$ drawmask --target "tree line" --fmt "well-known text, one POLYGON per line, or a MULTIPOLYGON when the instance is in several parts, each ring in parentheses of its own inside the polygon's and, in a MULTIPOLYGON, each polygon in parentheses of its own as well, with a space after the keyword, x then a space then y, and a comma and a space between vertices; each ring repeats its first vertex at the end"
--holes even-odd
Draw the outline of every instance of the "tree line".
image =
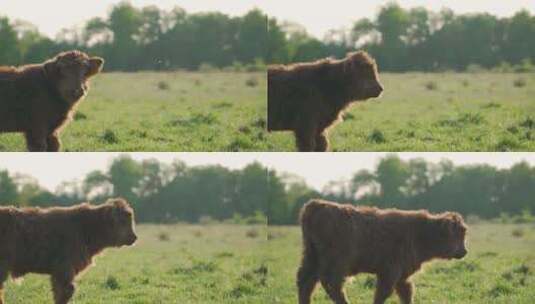
POLYGON ((64 29, 53 39, 45 36, 31 23, 0 16, 0 64, 7 65, 40 62, 63 50, 80 49, 107 59, 106 69, 128 71, 147 70, 202 69, 230 67, 235 69, 264 70, 264 63, 286 63, 308 61, 330 56, 343 57, 347 52, 357 49, 365 49, 377 59, 381 70, 388 71, 441 71, 448 70, 465 71, 478 71, 482 69, 492 69, 502 72, 535 72, 535 16, 526 10, 521 10, 511 17, 501 18, 485 13, 459 15, 448 9, 436 12, 421 7, 406 9, 394 2, 381 7, 374 19, 362 18, 347 28, 331 30, 323 39, 314 38, 300 25, 271 18, 259 9, 254 9, 242 16, 234 17, 218 12, 189 13, 179 7, 169 10, 164 10, 154 6, 138 8, 125 1, 111 7, 109 13, 105 18, 95 17, 78 27, 64 29))
POLYGON ((268 23, 268 63, 284 63, 308 61, 324 57, 343 57, 349 50, 364 49, 371 53, 377 60, 381 70, 392 71, 440 71, 449 70, 462 71, 466 70, 473 71, 492 68, 502 72, 524 72, 535 71, 533 64, 535 60, 535 16, 526 10, 521 10, 511 17, 501 18, 485 13, 467 14, 459 15, 448 9, 438 12, 434 12, 421 7, 405 9, 393 1, 381 7, 374 19, 365 18, 357 21, 348 28, 332 30, 321 40, 307 34, 306 29, 294 23, 283 22, 271 17, 268 23))
POLYGON ((258 163, 252 163, 241 169, 233 170, 217 165, 195 166, 191 167, 178 160, 171 164, 163 163, 155 159, 138 161, 125 154, 114 159, 106 170, 97 170, 89 173, 79 180, 67 181, 63 183, 54 191, 50 191, 40 186, 37 180, 29 176, 4 171, 0 171, 0 205, 48 207, 53 206, 67 206, 87 201, 101 203, 111 197, 122 197, 128 200, 136 211, 137 220, 141 222, 168 223, 179 222, 197 222, 209 219, 217 221, 243 219, 257 222, 264 220, 267 213, 267 190, 266 175, 267 169, 258 163))
POLYGON ((456 211, 462 214, 488 219, 505 216, 535 215, 535 167, 523 161, 507 169, 501 169, 485 164, 455 166, 450 160, 444 160, 437 164, 419 158, 405 161, 393 154, 380 160, 374 170, 359 170, 348 180, 332 181, 321 191, 312 190, 300 177, 292 175, 283 176, 270 184, 269 221, 275 224, 295 224, 298 217, 298 213, 303 204, 312 198, 320 198, 359 205, 375 206, 380 208, 419 209, 426 209, 432 212, 456 211))
POLYGON ((360 170, 347 180, 333 181, 320 191, 314 189, 307 185, 301 177, 268 168, 257 162, 249 164, 242 169, 232 170, 218 165, 188 166, 179 160, 169 164, 153 159, 138 161, 126 155, 115 158, 107 169, 90 172, 83 179, 65 182, 53 192, 42 188, 36 180, 28 176, 0 170, 0 205, 33 206, 67 206, 85 201, 102 202, 111 197, 123 197, 130 201, 136 211, 138 221, 159 223, 186 222, 201 222, 208 219, 221 221, 236 220, 259 222, 267 217, 271 224, 295 224, 302 205, 312 198, 323 198, 339 202, 375 206, 382 208, 427 209, 433 212, 454 211, 487 219, 508 215, 535 214, 535 167, 525 162, 520 162, 508 169, 500 169, 484 164, 457 166, 445 159, 439 163, 428 162, 423 159, 402 160, 394 154, 381 159, 374 170, 360 170))
POLYGON ((136 7, 126 0, 112 7, 106 18, 94 17, 81 26, 62 30, 54 40, 38 32, 37 27, 28 22, 15 20, 0 16, 0 65, 13 65, 40 62, 63 50, 78 49, 103 57, 107 60, 106 69, 128 71, 149 70, 196 69, 203 67, 229 67, 256 69, 262 69, 266 58, 267 43, 266 16, 261 10, 254 9, 242 16, 233 17, 217 12, 207 12, 190 14, 180 7, 165 11, 156 6, 136 7))

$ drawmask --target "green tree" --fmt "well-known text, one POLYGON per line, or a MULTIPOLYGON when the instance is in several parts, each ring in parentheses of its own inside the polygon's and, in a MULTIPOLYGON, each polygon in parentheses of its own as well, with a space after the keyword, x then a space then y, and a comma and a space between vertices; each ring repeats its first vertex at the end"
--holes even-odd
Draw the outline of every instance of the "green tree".
MULTIPOLYGON (((368 18, 364 18, 359 20, 355 22, 351 29, 350 38, 350 47, 357 47, 364 44, 373 38, 373 34, 377 32, 377 28, 375 24, 370 20, 368 18)), ((371 43, 378 43, 378 41, 373 41, 372 39, 371 43)))
POLYGON ((381 202, 377 202, 384 206, 386 205, 391 206, 399 206, 403 204, 405 197, 403 190, 407 185, 410 174, 408 166, 397 156, 392 154, 380 160, 375 173, 376 180, 380 187, 381 202))
POLYGON ((275 170, 269 169, 267 175, 268 203, 268 210, 267 215, 268 219, 268 223, 275 224, 282 224, 287 222, 290 216, 288 200, 287 201, 286 193, 285 184, 277 174, 275 170))
POLYGON ((502 44, 502 54, 505 60, 513 64, 518 64, 525 59, 530 58, 535 62, 535 16, 533 16, 526 10, 521 10, 515 14, 512 18, 503 20, 504 27, 502 44))
POLYGON ((20 63, 21 57, 21 52, 18 38, 17 33, 11 24, 8 18, 0 16, 0 62, 4 65, 15 65, 20 63))
POLYGON ((239 26, 237 32, 236 56, 239 61, 245 63, 254 63, 256 59, 266 60, 268 43, 267 15, 258 9, 253 9, 247 13, 247 14, 240 18, 239 26))
POLYGON ((10 205, 14 204, 17 200, 18 196, 18 191, 17 186, 10 176, 7 170, 2 170, 0 173, 0 205, 10 205))
POLYGON ((137 190, 143 177, 143 170, 141 164, 134 160, 128 155, 123 155, 113 160, 108 173, 109 182, 113 188, 113 196, 118 197, 122 197, 135 204, 138 200, 137 190))
POLYGON ((267 169, 258 162, 255 162, 248 165, 237 173, 235 206, 235 210, 242 215, 251 216, 255 214, 255 212, 259 211, 266 214, 268 210, 268 192, 267 169))
POLYGON ((266 62, 271 64, 280 63, 286 63, 290 60, 289 55, 288 43, 285 32, 280 26, 275 18, 271 18, 268 22, 267 30, 268 34, 267 57, 266 62))
POLYGON ((410 26, 410 16, 407 11, 394 2, 392 2, 381 8, 376 20, 377 28, 381 35, 381 48, 377 55, 378 59, 384 68, 392 70, 400 70, 406 67, 401 64, 406 61, 407 47, 406 41, 407 39, 408 30, 410 26))
POLYGON ((108 22, 109 28, 113 34, 113 43, 109 54, 110 60, 108 60, 113 68, 123 70, 131 70, 134 65, 132 58, 136 56, 136 50, 138 50, 138 45, 140 37, 140 30, 143 24, 143 18, 140 11, 128 2, 122 2, 112 8, 108 22))

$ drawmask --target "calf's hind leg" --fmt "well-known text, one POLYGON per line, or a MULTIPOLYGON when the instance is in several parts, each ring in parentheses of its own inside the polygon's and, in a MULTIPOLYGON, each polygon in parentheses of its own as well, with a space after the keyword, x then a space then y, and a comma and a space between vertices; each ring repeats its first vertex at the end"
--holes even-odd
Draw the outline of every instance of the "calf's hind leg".
POLYGON ((377 284, 375 293, 374 304, 384 304, 387 299, 391 296, 394 290, 394 286, 399 278, 393 274, 382 274, 377 276, 377 284))
POLYGON ((412 303, 413 293, 413 288, 414 290, 413 284, 409 281, 405 280, 401 280, 397 283, 396 287, 396 291, 400 299, 402 304, 410 304, 412 303))
POLYGON ((324 289, 333 302, 337 304, 349 304, 349 303, 343 290, 343 285, 345 280, 344 277, 332 274, 327 275, 321 275, 320 281, 324 289))
POLYGON ((303 258, 302 262, 297 274, 297 282, 299 295, 299 304, 310 304, 311 300, 311 296, 319 279, 317 271, 317 265, 312 257, 305 255, 303 258))
POLYGON ((52 275, 51 280, 53 292, 54 296, 55 304, 66 304, 70 301, 73 296, 75 291, 75 287, 73 283, 74 276, 68 273, 57 273, 52 275))
POLYGON ((9 273, 6 266, 1 264, 0 265, 0 304, 4 304, 4 285, 6 281, 8 278, 9 273))

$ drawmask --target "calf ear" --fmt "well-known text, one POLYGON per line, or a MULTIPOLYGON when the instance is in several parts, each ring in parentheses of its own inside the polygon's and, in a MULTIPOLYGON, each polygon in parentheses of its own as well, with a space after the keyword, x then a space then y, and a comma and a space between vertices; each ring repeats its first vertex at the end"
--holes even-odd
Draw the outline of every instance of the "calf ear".
POLYGON ((120 216, 122 210, 119 206, 118 200, 116 199, 110 199, 106 201, 105 206, 106 206, 105 209, 106 209, 108 213, 114 221, 118 219, 120 216))
POLYGON ((447 212, 446 215, 446 217, 450 219, 453 222, 460 224, 464 222, 462 215, 456 212, 447 212))
POLYGON ((453 212, 447 212, 442 215, 442 216, 440 220, 441 222, 442 227, 443 227, 449 231, 450 233, 462 227, 464 227, 464 221, 462 217, 459 213, 453 212))
POLYGON ((104 60, 103 58, 97 57, 92 57, 89 61, 89 70, 87 76, 90 77, 95 75, 101 72, 105 61, 104 60))

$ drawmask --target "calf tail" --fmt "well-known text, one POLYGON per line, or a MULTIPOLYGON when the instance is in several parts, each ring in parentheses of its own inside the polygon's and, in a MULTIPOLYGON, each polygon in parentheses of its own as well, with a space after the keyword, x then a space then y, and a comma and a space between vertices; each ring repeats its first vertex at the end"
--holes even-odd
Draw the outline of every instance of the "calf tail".
POLYGON ((324 204, 321 200, 317 199, 313 199, 304 204, 300 211, 299 216, 299 224, 300 222, 302 228, 306 227, 304 226, 309 226, 313 224, 312 222, 315 214, 316 214, 316 212, 322 208, 324 204))
POLYGON ((303 255, 302 260, 301 267, 303 267, 311 269, 317 269, 318 267, 319 259, 318 252, 315 246, 310 239, 304 238, 303 236, 303 255))
POLYGON ((312 232, 313 230, 313 215, 317 206, 316 201, 312 200, 303 206, 301 210, 299 219, 302 231, 303 253, 301 263, 297 273, 297 285, 299 292, 299 304, 310 304, 311 295, 319 279, 319 255, 316 246, 314 245, 312 232))
POLYGON ((321 216, 317 215, 319 214, 323 208, 324 203, 320 200, 316 199, 313 199, 308 202, 301 208, 299 216, 299 220, 301 227, 302 232, 303 244, 305 252, 308 252, 316 254, 313 243, 317 236, 313 235, 318 225, 321 225, 321 216))

